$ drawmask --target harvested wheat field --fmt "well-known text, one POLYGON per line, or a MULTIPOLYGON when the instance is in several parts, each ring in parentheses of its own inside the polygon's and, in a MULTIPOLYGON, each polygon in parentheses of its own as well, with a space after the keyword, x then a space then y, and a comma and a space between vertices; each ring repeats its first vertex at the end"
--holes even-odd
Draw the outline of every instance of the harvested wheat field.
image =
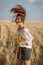
MULTIPOLYGON (((13 52, 15 51, 14 36, 14 35, 16 32, 17 27, 15 23, 10 21, 2 20, 0 20, 0 65, 15 65, 17 61, 17 57, 16 59, 17 55, 17 52, 13 52)), ((32 43, 33 44, 31 58, 31 65, 43 65, 43 22, 41 21, 27 21, 29 22, 25 22, 25 27, 27 27, 30 31, 30 32, 33 36, 34 39, 32 43)), ((17 51, 17 50, 16 49, 16 51, 17 51)))

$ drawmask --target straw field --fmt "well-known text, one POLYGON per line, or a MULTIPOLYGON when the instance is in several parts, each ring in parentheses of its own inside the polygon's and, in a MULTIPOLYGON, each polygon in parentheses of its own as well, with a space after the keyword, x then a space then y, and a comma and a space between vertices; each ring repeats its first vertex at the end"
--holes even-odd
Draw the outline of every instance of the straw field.
MULTIPOLYGON (((15 23, 8 20, 0 20, 0 65, 15 65, 17 60, 16 55, 17 57, 17 53, 13 51, 16 49, 15 48, 14 39, 14 35, 16 32, 17 27, 15 23)), ((32 34, 33 38, 34 38, 32 43, 33 47, 32 48, 31 61, 31 65, 43 65, 43 22, 41 21, 27 21, 29 22, 25 22, 24 26, 25 24, 25 28, 26 27, 29 29, 31 34, 32 34)))

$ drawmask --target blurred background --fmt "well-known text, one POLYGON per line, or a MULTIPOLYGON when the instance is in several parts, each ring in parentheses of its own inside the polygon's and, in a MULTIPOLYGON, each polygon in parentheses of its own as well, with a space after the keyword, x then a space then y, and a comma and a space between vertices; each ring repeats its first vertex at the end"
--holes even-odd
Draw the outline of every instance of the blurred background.
POLYGON ((13 22, 12 21, 13 13, 10 12, 10 9, 14 7, 18 4, 23 6, 26 10, 26 15, 27 13, 26 17, 25 24, 24 24, 26 28, 28 28, 29 29, 31 34, 32 34, 33 38, 34 38, 32 44, 33 45, 32 48, 31 61, 31 65, 43 65, 43 0, 0 0, 0 65, 15 65, 17 62, 17 53, 13 52, 18 50, 15 50, 16 47, 14 41, 14 36, 16 32, 17 28, 16 24, 13 22))

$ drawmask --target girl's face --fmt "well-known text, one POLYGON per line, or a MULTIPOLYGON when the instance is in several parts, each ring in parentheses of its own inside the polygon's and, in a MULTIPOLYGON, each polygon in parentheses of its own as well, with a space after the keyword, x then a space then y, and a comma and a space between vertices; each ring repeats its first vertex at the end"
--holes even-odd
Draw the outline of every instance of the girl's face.
POLYGON ((23 24, 23 20, 22 22, 21 16, 17 16, 15 20, 15 21, 18 26, 22 26, 23 24))

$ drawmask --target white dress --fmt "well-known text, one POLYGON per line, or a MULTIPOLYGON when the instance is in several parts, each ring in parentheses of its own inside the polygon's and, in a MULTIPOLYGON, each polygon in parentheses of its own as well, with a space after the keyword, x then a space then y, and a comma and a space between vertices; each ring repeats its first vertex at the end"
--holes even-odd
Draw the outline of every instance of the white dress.
POLYGON ((19 46, 21 47, 32 48, 32 42, 33 38, 31 34, 27 28, 25 28, 19 31, 17 29, 17 34, 18 34, 22 33, 25 37, 27 45, 24 45, 20 44, 19 46))

